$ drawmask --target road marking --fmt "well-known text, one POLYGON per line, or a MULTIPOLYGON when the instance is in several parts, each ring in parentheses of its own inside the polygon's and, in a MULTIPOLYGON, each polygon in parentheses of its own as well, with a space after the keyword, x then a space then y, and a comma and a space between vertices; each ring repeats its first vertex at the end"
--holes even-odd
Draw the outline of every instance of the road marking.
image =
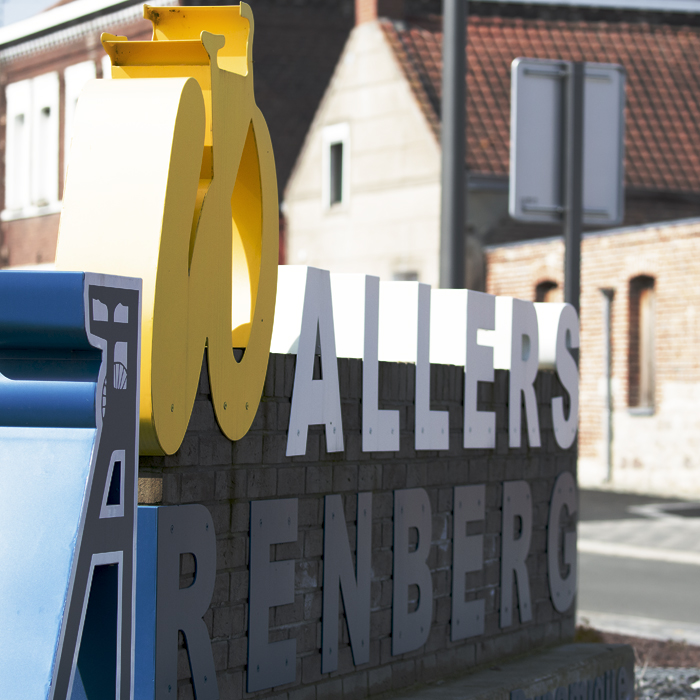
POLYGON ((656 561, 700 566, 700 552, 694 552, 655 548, 585 539, 579 539, 578 544, 578 551, 590 554, 656 561))
POLYGON ((683 641, 695 645, 700 645, 700 624, 689 623, 648 618, 629 615, 595 612, 596 611, 577 610, 577 625, 589 626, 600 631, 646 638, 683 641))

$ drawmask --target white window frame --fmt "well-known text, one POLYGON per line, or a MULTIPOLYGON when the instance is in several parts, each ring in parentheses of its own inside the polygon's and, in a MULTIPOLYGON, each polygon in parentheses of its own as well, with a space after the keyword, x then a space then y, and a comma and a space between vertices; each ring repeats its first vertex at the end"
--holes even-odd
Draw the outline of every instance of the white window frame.
POLYGON ((59 184, 59 77, 57 71, 36 77, 32 81, 32 116, 31 127, 32 137, 31 172, 32 191, 31 206, 37 208, 44 208, 56 204, 59 200, 58 188, 59 184), (44 124, 43 110, 49 110, 49 116, 44 124))
POLYGON ((6 211, 18 212, 29 206, 31 198, 30 166, 29 155, 31 151, 30 129, 32 94, 32 80, 26 80, 11 84, 6 87, 6 142, 5 165, 5 193, 6 211), (21 118, 22 126, 20 131, 18 122, 21 118))
POLYGON ((346 122, 323 127, 322 132, 322 200, 324 209, 329 210, 346 207, 349 203, 350 189, 350 125, 346 122), (341 201, 331 204, 331 147, 336 144, 342 144, 342 176, 341 201))
POLYGON ((64 172, 67 170, 74 125, 74 119, 78 98, 83 88, 88 81, 96 78, 96 65, 94 61, 90 60, 68 66, 64 72, 65 99, 64 104, 64 172))
POLYGON ((55 213, 60 210, 58 186, 59 180, 59 77, 57 71, 6 86, 7 143, 5 168, 6 206, 0 217, 3 221, 55 213), (22 133, 17 132, 17 119, 21 114, 24 118, 22 133))

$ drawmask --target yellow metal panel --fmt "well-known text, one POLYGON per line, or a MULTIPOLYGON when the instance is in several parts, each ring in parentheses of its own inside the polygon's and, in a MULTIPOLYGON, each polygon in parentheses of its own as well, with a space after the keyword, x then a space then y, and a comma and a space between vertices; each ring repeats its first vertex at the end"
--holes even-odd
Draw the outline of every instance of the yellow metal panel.
POLYGON ((154 42, 129 42, 107 35, 102 37, 113 64, 113 81, 95 81, 86 88, 79 101, 59 233, 56 269, 77 269, 142 277, 144 281, 142 345, 141 454, 171 454, 179 448, 189 422, 205 346, 214 408, 221 430, 232 440, 240 439, 249 429, 259 403, 267 367, 276 293, 278 246, 278 203, 274 160, 268 127, 254 100, 252 63, 253 15, 245 3, 237 7, 193 8, 145 8, 144 15, 154 23, 154 42), (246 348, 241 362, 235 360, 231 347, 246 348))

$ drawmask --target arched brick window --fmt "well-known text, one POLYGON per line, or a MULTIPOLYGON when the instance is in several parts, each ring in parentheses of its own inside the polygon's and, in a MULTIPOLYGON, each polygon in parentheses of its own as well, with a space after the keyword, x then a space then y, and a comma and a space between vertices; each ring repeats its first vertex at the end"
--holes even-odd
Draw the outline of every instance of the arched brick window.
POLYGON ((629 335, 628 358, 628 405, 633 408, 653 409, 655 392, 655 279, 649 276, 643 275, 630 279, 629 294, 629 335))
POLYGON ((546 280, 538 283, 535 290, 535 302, 561 302, 561 290, 556 282, 550 280, 546 280))

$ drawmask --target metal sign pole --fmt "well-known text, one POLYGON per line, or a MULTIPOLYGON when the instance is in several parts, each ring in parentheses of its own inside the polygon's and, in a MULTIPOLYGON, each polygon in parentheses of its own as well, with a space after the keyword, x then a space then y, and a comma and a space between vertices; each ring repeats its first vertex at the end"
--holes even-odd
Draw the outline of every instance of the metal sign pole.
POLYGON ((603 343, 604 365, 605 395, 604 422, 604 436, 606 467, 606 481, 611 483, 613 468, 613 424, 612 420, 613 412, 612 373, 612 306, 614 295, 614 289, 601 289, 603 300, 603 343))
POLYGON ((580 255, 583 214, 583 132, 584 106, 584 78, 585 64, 580 62, 571 62, 568 67, 565 96, 564 161, 565 174, 564 181, 564 213, 563 217, 565 250, 564 281, 564 301, 573 305, 578 314, 580 310, 580 255))
POLYGON ((442 156, 440 263, 440 288, 465 288, 465 233, 466 211, 465 172, 466 70, 466 32, 467 0, 443 0, 443 15, 442 136, 441 140, 442 156))

